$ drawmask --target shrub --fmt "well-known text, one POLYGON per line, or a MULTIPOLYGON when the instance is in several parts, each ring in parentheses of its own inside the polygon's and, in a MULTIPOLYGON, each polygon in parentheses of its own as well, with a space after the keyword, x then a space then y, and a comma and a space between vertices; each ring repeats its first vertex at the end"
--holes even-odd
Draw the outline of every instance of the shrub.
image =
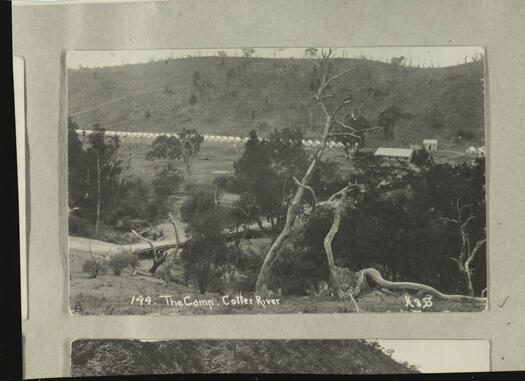
POLYGON ((164 168, 157 172, 153 181, 152 182, 153 189, 155 193, 158 197, 165 198, 177 191, 182 183, 183 181, 183 176, 178 169, 170 169, 164 168))
POLYGON ((71 235, 79 236, 84 237, 94 237, 94 225, 88 220, 74 215, 70 215, 68 219, 69 233, 71 235))
MULTIPOLYGON (((234 276, 230 280, 228 285, 233 289, 243 292, 249 292, 254 290, 259 272, 262 265, 263 258, 258 254, 251 250, 241 250, 235 267, 236 269, 234 276)), ((262 253, 267 252, 266 244, 257 249, 262 253)))
POLYGON ((148 228, 140 230, 140 235, 151 240, 156 241, 162 239, 164 236, 164 232, 161 228, 155 227, 148 227, 148 228))
POLYGON ((422 149, 419 149, 413 153, 411 159, 411 163, 412 163, 418 167, 421 168, 429 166, 433 164, 433 158, 428 151, 425 150, 425 148, 420 148, 422 149))
POLYGON ((273 275, 274 282, 273 284, 275 289, 280 288, 285 295, 305 295, 312 286, 316 286, 319 282, 327 279, 328 273, 327 266, 325 262, 324 253, 315 251, 300 247, 286 248, 279 260, 273 275))
MULTIPOLYGON (((117 227, 121 226, 124 228, 127 223, 134 223, 134 221, 142 221, 150 219, 149 204, 153 201, 155 194, 151 183, 146 182, 141 179, 131 176, 123 180, 116 203, 103 221, 117 227)), ((131 227, 132 230, 138 227, 131 227)))
POLYGON ((115 229, 121 231, 128 232, 131 230, 138 230, 146 227, 150 225, 149 224, 146 220, 140 219, 132 219, 126 216, 127 217, 121 218, 123 219, 118 220, 115 226, 115 229))
MULTIPOLYGON (((222 267, 227 263, 229 252, 225 237, 217 232, 209 231, 207 232, 194 234, 190 240, 186 242, 184 249, 181 254, 181 258, 184 270, 188 277, 196 283, 200 292, 204 294, 208 290, 210 286, 215 290, 222 288, 221 282, 217 280, 222 274, 222 267)), ((204 224, 210 221, 204 220, 204 224)), ((217 225, 217 221, 212 221, 217 225)))
POLYGON ((118 254, 111 255, 108 261, 108 264, 112 271, 114 275, 120 275, 123 269, 127 267, 134 269, 138 264, 138 258, 136 254, 132 253, 116 253, 118 254))
POLYGON ((89 278, 95 278, 100 274, 105 274, 107 270, 106 269, 103 265, 100 260, 89 259, 84 262, 84 263, 82 267, 82 272, 86 273, 87 274, 89 278))
MULTIPOLYGON (((225 289, 225 284, 223 280, 221 278, 222 273, 220 270, 216 270, 208 274, 206 281, 206 291, 217 293, 224 293, 225 289)), ((200 286, 203 283, 199 283, 199 288, 200 286)))
POLYGON ((132 243, 136 242, 136 238, 130 242, 129 234, 117 231, 114 228, 103 223, 100 223, 99 228, 99 233, 96 238, 103 241, 118 244, 123 244, 132 243))

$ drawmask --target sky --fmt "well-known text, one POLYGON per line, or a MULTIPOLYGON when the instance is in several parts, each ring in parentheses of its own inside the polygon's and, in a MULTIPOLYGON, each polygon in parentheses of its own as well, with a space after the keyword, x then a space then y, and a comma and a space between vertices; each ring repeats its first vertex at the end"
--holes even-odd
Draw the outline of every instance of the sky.
POLYGON ((489 341, 485 340, 407 340, 376 340, 382 347, 393 349, 392 358, 400 363, 406 361, 413 365, 419 365, 419 370, 424 373, 457 372, 486 372, 490 371, 489 341))
MULTIPOLYGON (((407 64, 414 66, 432 67, 445 67, 459 64, 472 61, 472 57, 484 54, 484 48, 473 46, 442 46, 440 47, 354 47, 338 48, 332 53, 332 57, 355 58, 367 57, 374 60, 387 61, 394 57, 404 56, 407 64)), ((68 68, 118 66, 125 64, 143 63, 171 58, 185 58, 190 55, 195 57, 217 56, 219 51, 223 51, 229 56, 239 57, 243 54, 242 49, 225 49, 216 48, 212 49, 172 49, 150 50, 72 51, 68 52, 67 59, 68 68)), ((255 48, 254 57, 275 58, 305 58, 305 47, 302 48, 255 48)), ((318 48, 319 54, 324 48, 318 48)))

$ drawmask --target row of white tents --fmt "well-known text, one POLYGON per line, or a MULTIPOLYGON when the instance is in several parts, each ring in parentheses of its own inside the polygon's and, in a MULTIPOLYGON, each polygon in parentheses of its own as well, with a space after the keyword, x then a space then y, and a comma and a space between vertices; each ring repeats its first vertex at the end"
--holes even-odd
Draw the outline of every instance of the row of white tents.
POLYGON ((467 148, 467 149, 465 152, 466 154, 473 155, 485 156, 485 146, 477 147, 471 146, 467 148))
MULTIPOLYGON (((115 131, 105 131, 105 136, 125 138, 155 139, 160 136, 178 137, 178 134, 174 133, 153 133, 137 132, 115 131)), ((248 137, 227 136, 207 135, 203 135, 204 141, 207 142, 236 143, 244 143, 248 141, 248 137)), ((316 140, 302 140, 302 145, 306 147, 316 147, 321 145, 321 142, 316 140)), ((344 144, 340 142, 331 141, 327 142, 327 148, 340 148, 344 147, 344 144)), ((87 136, 91 135, 96 131, 92 130, 85 130, 79 129, 75 132, 81 136, 87 136)))

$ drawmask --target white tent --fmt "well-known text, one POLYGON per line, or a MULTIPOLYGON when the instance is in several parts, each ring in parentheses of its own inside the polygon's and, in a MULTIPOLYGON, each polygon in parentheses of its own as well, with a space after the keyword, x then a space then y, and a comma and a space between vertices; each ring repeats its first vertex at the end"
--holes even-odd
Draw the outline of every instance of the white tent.
POLYGON ((465 152, 467 154, 468 154, 472 155, 477 153, 477 149, 475 147, 471 146, 470 147, 469 146, 465 152))

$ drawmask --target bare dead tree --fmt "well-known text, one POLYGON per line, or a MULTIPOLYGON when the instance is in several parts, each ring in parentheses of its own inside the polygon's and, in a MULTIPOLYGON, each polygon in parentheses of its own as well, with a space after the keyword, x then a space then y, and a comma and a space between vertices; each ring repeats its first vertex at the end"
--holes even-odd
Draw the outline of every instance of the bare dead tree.
POLYGON ((96 215, 95 230, 95 234, 98 238, 99 224, 100 220, 101 204, 101 187, 100 180, 100 161, 98 152, 95 151, 96 158, 97 172, 97 200, 96 215))
POLYGON ((327 258, 330 274, 330 282, 338 298, 342 299, 346 297, 350 298, 355 308, 356 312, 360 312, 357 302, 351 292, 345 292, 342 281, 346 276, 350 275, 351 278, 350 270, 336 266, 335 263, 332 248, 332 242, 339 228, 343 212, 345 211, 346 207, 345 203, 347 202, 346 198, 351 188, 354 187, 358 188, 362 191, 364 189, 356 184, 349 184, 349 185, 332 195, 325 203, 330 206, 333 210, 334 215, 331 226, 323 242, 327 258))
POLYGON ((258 226, 261 232, 265 231, 265 229, 259 216, 258 217, 259 208, 256 203, 256 199, 254 198, 251 203, 248 203, 244 205, 240 203, 236 203, 234 209, 242 213, 244 220, 236 223, 235 230, 236 235, 235 242, 235 246, 236 250, 239 250, 240 245, 243 240, 247 237, 250 231, 249 226, 254 221, 258 226))
POLYGON ((470 205, 460 205, 460 200, 458 199, 456 203, 457 218, 453 219, 451 218, 443 218, 443 220, 459 225, 459 231, 461 238, 461 245, 460 252, 457 258, 449 257, 457 263, 459 272, 464 276, 465 282, 465 286, 469 295, 473 297, 474 293, 472 282, 473 269, 471 267, 471 263, 475 258, 480 248, 486 243, 486 239, 482 239, 477 241, 472 249, 469 234, 466 229, 468 225, 475 217, 472 213, 466 218, 463 217, 463 210, 470 208, 470 205))
MULTIPOLYGON (((136 232, 135 230, 131 230, 132 233, 139 239, 144 241, 148 243, 153 253, 153 264, 151 268, 149 270, 150 274, 141 274, 144 275, 148 275, 155 274, 155 273, 157 269, 166 259, 167 255, 165 250, 159 251, 161 250, 157 250, 153 242, 145 237, 144 237, 136 232)), ((136 269, 135 273, 140 273, 140 271, 136 269)))
POLYGON ((168 222, 173 226, 174 230, 175 239, 176 243, 174 248, 165 251, 165 256, 163 262, 163 267, 166 266, 165 271, 162 271, 161 278, 166 282, 165 286, 170 285, 168 284, 176 278, 173 274, 174 262, 177 257, 180 250, 182 246, 180 238, 178 232, 176 221, 174 217, 171 212, 168 212, 168 222))
POLYGON ((93 279, 95 278, 101 273, 104 260, 106 259, 109 253, 110 252, 106 252, 106 255, 101 255, 101 258, 97 259, 93 253, 91 247, 91 240, 89 240, 88 243, 88 250, 91 256, 93 262, 93 266, 94 266, 91 273, 90 273, 88 277, 93 279))
POLYGON ((176 241, 176 249, 179 249, 181 245, 181 244, 175 219, 170 211, 168 214, 169 220, 168 218, 169 223, 173 226, 174 230, 175 237, 176 241))
MULTIPOLYGON (((348 134, 359 139, 361 137, 353 127, 342 122, 338 118, 344 107, 352 102, 351 98, 345 98, 336 106, 331 109, 326 101, 335 97, 328 89, 331 83, 355 70, 354 66, 340 73, 328 78, 327 70, 325 69, 318 89, 314 97, 321 108, 325 118, 321 139, 321 143, 315 152, 306 171, 294 196, 288 206, 284 228, 277 237, 270 248, 265 258, 256 283, 256 292, 260 294, 268 293, 268 286, 271 270, 280 255, 285 244, 292 236, 295 229, 297 228, 299 217, 301 213, 301 206, 305 191, 307 190, 312 177, 321 159, 326 148, 327 140, 331 137, 335 136, 333 132, 334 126, 339 125, 347 131, 343 134, 348 134)), ((333 49, 321 52, 322 58, 321 63, 315 62, 321 68, 326 65, 333 51, 333 49)), ((361 129, 359 133, 368 132, 361 129)), ((371 128, 370 131, 377 128, 371 128)), ((336 133, 339 135, 344 133, 336 133)))
MULTIPOLYGON (((373 288, 391 290, 407 290, 424 291, 440 299, 447 300, 464 300, 481 302, 485 302, 486 298, 478 298, 471 295, 453 295, 445 294, 428 285, 412 282, 394 282, 385 280, 381 275, 379 271, 373 268, 369 268, 353 273, 348 268, 337 267, 333 260, 333 254, 331 248, 331 243, 339 228, 341 216, 344 210, 352 209, 356 205, 355 201, 350 203, 345 198, 350 187, 360 187, 356 184, 352 184, 335 194, 325 203, 334 210, 334 218, 330 229, 324 240, 324 244, 327 255, 330 271, 330 280, 339 298, 349 297, 357 308, 356 299, 364 290, 373 288)), ((363 187, 359 189, 363 192, 363 187)))
POLYGON ((134 230, 130 230, 136 237, 148 243, 153 253, 153 264, 148 273, 137 269, 135 269, 132 275, 140 274, 140 275, 160 278, 165 281, 165 286, 169 285, 172 275, 173 262, 181 248, 182 244, 178 233, 178 229, 173 215, 169 212, 168 215, 168 222, 174 227, 175 241, 175 247, 159 250, 155 247, 154 242, 139 234, 134 230), (164 265, 166 271, 157 271, 162 265, 164 265))
MULTIPOLYGON (((119 194, 122 187, 122 185, 124 177, 122 174, 120 174, 116 190, 112 201, 113 209, 116 206, 119 199, 119 194)), ((127 171, 131 170, 131 163, 133 151, 132 148, 128 154, 126 164, 124 168, 123 169, 127 171)))
MULTIPOLYGON (((352 103, 352 98, 347 96, 334 107, 330 108, 327 101, 336 97, 329 90, 331 83, 353 71, 355 66, 328 78, 326 67, 315 97, 323 113, 325 121, 321 138, 321 143, 316 150, 301 181, 294 179, 298 187, 287 209, 285 226, 273 243, 264 259, 256 284, 255 292, 261 295, 272 294, 268 287, 271 271, 287 243, 291 241, 304 226, 313 214, 312 210, 323 208, 333 210, 333 218, 331 228, 323 240, 330 272, 330 281, 338 297, 342 298, 349 297, 354 304, 356 311, 360 311, 355 299, 366 288, 378 287, 390 290, 411 290, 424 291, 441 299, 450 300, 465 300, 485 302, 487 298, 477 298, 465 295, 451 295, 445 294, 427 285, 410 282, 393 282, 385 280, 377 269, 371 268, 364 269, 354 273, 347 268, 336 267, 331 244, 339 229, 342 214, 352 202, 347 197, 351 188, 361 188, 356 184, 350 184, 334 194, 326 201, 317 203, 315 195, 309 183, 316 168, 321 159, 327 144, 327 139, 334 136, 347 135, 361 140, 364 133, 372 132, 383 127, 373 127, 357 130, 349 124, 341 121, 338 117, 347 104, 352 103), (313 208, 307 213, 303 207, 303 198, 306 190, 313 194, 313 208), (335 126, 341 128, 346 132, 333 132, 335 126)), ((322 60, 317 64, 321 69, 332 54, 332 49, 321 52, 322 60)))

